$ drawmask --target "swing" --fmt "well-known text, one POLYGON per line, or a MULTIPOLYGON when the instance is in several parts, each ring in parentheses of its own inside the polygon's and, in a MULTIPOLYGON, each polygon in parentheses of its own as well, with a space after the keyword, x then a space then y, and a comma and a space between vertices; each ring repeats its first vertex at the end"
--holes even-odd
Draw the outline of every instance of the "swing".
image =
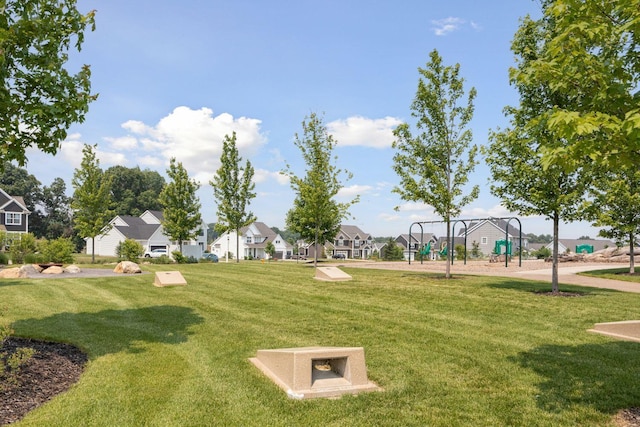
POLYGON ((446 256, 448 253, 448 247, 446 241, 443 245, 442 249, 439 252, 440 255, 442 256, 446 256))
POLYGON ((431 242, 428 242, 428 244, 424 246, 422 250, 420 252, 421 255, 425 256, 430 254, 431 250, 431 242))

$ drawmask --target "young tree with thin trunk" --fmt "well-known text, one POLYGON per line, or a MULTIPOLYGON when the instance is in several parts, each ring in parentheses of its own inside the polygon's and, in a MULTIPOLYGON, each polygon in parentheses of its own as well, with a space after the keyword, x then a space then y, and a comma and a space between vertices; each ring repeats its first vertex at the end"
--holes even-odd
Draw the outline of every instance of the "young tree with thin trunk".
POLYGON ((314 243, 315 248, 314 263, 317 267, 318 247, 328 241, 333 241, 339 231, 342 220, 348 217, 348 210, 350 206, 358 201, 358 196, 350 202, 340 203, 334 199, 342 187, 341 175, 346 174, 346 180, 351 179, 351 173, 338 168, 332 163, 332 155, 336 142, 331 134, 327 130, 320 117, 313 113, 302 122, 303 135, 296 134, 294 143, 300 150, 307 169, 304 177, 297 176, 289 165, 282 173, 290 178, 291 187, 296 194, 293 207, 287 212, 286 225, 288 230, 299 235, 302 239, 314 243))
MULTIPOLYGON (((397 151, 395 155, 393 168, 400 178, 400 185, 392 189, 404 200, 424 203, 433 207, 434 211, 441 216, 446 224, 447 242, 451 242, 451 220, 460 214, 461 208, 477 198, 480 189, 476 184, 470 188, 468 194, 463 194, 469 175, 477 163, 475 159, 477 147, 471 144, 472 132, 467 128, 473 116, 476 90, 471 88, 465 98, 464 80, 459 74, 460 65, 444 66, 438 52, 435 50, 430 53, 430 61, 425 68, 419 68, 420 77, 417 92, 411 107, 413 116, 416 120, 417 131, 415 137, 411 132, 409 124, 403 123, 394 130, 395 139, 393 146, 397 151)), ((450 262, 446 263, 446 277, 450 278, 450 262)))
MULTIPOLYGON (((236 134, 234 131, 231 137, 225 135, 223 142, 223 148, 221 158, 221 165, 210 184, 212 185, 217 205, 217 215, 218 219, 214 229, 219 233, 236 231, 236 262, 240 261, 239 247, 240 229, 256 221, 256 217, 248 209, 251 201, 256 195, 254 191, 255 185, 253 181, 254 169, 249 160, 241 167, 242 158, 239 154, 236 143, 236 134)), ((228 263, 228 247, 226 255, 228 263)))
POLYGON ((113 212, 110 208, 111 204, 111 180, 105 176, 99 165, 99 161, 96 156, 96 146, 87 145, 83 146, 83 158, 80 168, 75 169, 72 184, 74 191, 71 202, 71 208, 73 212, 73 224, 82 238, 92 238, 92 263, 95 262, 95 237, 107 231, 109 223, 113 216, 113 212))
POLYGON ((0 78, 2 82, 0 89, 0 139, 4 142, 0 147, 0 159, 4 161, 16 160, 22 166, 26 161, 25 150, 33 146, 47 153, 55 154, 67 134, 68 128, 75 122, 82 122, 88 109, 88 104, 98 96, 90 93, 90 68, 85 65, 75 75, 66 68, 71 47, 80 52, 86 28, 95 29, 94 10, 84 15, 78 11, 75 0, 5 0, 0 5, 0 78))
POLYGON ((182 242, 196 238, 200 232, 205 232, 202 228, 201 205, 196 194, 200 184, 189 178, 187 170, 183 166, 181 162, 176 162, 176 158, 171 158, 169 168, 167 171, 170 180, 161 191, 158 198, 160 203, 163 207, 163 215, 162 226, 165 234, 174 240, 178 241, 180 253, 182 253, 182 242))

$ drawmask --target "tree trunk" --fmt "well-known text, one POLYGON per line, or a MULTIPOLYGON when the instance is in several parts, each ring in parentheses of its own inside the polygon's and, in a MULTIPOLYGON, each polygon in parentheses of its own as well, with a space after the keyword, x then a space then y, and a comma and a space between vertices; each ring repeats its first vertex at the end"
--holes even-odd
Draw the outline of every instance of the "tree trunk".
POLYGON ((239 237, 240 239, 239 229, 236 229, 236 263, 239 263, 240 254, 239 253, 239 237))
POLYGON ((92 264, 96 263, 95 262, 95 236, 93 236, 92 239, 92 264))
POLYGON ((314 268, 317 268, 318 258, 318 238, 319 232, 317 228, 317 226, 315 232, 314 246, 315 250, 314 251, 314 268))
POLYGON ((449 279, 451 277, 450 268, 451 265, 450 261, 451 257, 453 254, 450 246, 451 246, 450 226, 450 222, 448 219, 446 222, 446 229, 447 227, 446 234, 447 248, 446 263, 445 278, 449 279))
POLYGON ((635 272, 635 261, 634 257, 635 247, 634 242, 635 236, 633 232, 631 232, 629 236, 630 256, 630 260, 629 273, 633 275, 635 272))
POLYGON ((559 219, 559 215, 556 213, 554 213, 553 224, 553 238, 552 261, 552 293, 559 293, 558 280, 558 245, 559 219))

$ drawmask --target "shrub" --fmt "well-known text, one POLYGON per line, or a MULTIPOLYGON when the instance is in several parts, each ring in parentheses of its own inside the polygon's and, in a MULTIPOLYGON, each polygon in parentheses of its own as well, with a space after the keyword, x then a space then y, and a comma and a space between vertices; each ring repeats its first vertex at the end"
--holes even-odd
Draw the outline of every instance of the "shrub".
POLYGON ((3 265, 7 265, 9 260, 9 259, 6 253, 2 252, 0 252, 0 264, 3 265))
POLYGON ((119 259, 123 259, 129 261, 136 262, 144 253, 144 247, 140 243, 133 239, 129 238, 119 243, 116 249, 116 253, 119 259))
MULTIPOLYGON (((18 348, 15 352, 11 353, 0 351, 0 391, 2 391, 5 384, 15 384, 22 365, 23 366, 32 358, 35 353, 35 349, 25 348, 18 348)), ((0 324, 0 350, 2 350, 4 343, 14 332, 8 324, 0 324)))
POLYGON ((67 238, 60 238, 53 240, 42 240, 39 245, 40 252, 45 262, 58 263, 69 263, 73 262, 73 256, 74 246, 71 240, 67 238))
POLYGON ((170 264, 173 262, 170 257, 169 257, 165 255, 161 255, 160 257, 154 258, 145 258, 145 260, 149 260, 151 264, 170 264))
POLYGON ((455 244, 454 251, 456 260, 464 260, 465 258, 465 246, 462 244, 457 244, 456 246, 455 244))
POLYGON ((10 247, 10 251, 11 257, 14 263, 19 264, 24 264, 25 256, 36 252, 36 240, 33 234, 27 233, 28 234, 23 234, 18 238, 14 239, 10 247))
POLYGON ((536 258, 539 259, 544 259, 549 258, 552 254, 550 249, 546 247, 543 247, 538 250, 534 252, 536 258))

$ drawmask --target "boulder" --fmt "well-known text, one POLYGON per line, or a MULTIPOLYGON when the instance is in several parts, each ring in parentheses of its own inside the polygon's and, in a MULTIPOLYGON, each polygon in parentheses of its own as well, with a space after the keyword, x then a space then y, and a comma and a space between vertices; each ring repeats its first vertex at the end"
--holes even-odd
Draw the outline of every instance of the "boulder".
POLYGON ((33 264, 28 264, 23 266, 19 268, 28 276, 29 275, 35 275, 39 274, 42 270, 42 268, 37 265, 33 264))
POLYGON ((135 274, 140 273, 142 272, 138 264, 135 263, 130 261, 123 261, 118 263, 113 271, 116 273, 129 274, 135 274))
POLYGON ((69 265, 64 269, 66 273, 75 274, 80 273, 81 271, 81 270, 78 266, 74 265, 69 265))
POLYGON ((43 270, 41 274, 54 275, 61 274, 65 271, 63 267, 59 266, 50 266, 43 270))
POLYGON ((17 267, 12 268, 4 269, 0 270, 0 278, 26 278, 27 276, 26 272, 17 267))

